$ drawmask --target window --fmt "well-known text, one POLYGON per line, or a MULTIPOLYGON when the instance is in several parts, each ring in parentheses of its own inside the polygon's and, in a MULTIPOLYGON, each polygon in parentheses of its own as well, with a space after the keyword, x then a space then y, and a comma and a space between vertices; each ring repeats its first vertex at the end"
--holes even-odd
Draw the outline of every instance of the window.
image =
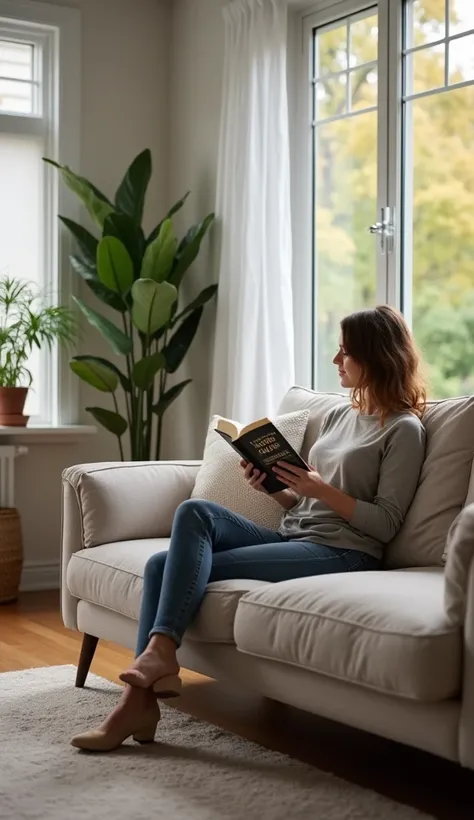
POLYGON ((377 281, 375 244, 367 233, 366 226, 377 219, 377 170, 375 162, 368 170, 366 155, 377 156, 377 76, 378 26, 377 9, 372 8, 360 14, 351 15, 330 25, 314 29, 312 44, 313 78, 313 98, 312 149, 314 169, 313 211, 314 215, 314 288, 313 301, 317 318, 314 343, 315 357, 314 368, 318 384, 327 390, 338 389, 339 384, 332 360, 338 341, 340 316, 375 302, 377 281))
POLYGON ((474 393, 473 343, 474 339, 474 163, 474 3, 470 0, 454 0, 430 3, 413 0, 405 5, 403 44, 403 158, 402 195, 403 218, 402 246, 403 283, 402 304, 429 367, 430 384, 433 395, 440 397, 474 393))
MULTIPOLYGON (((76 12, 34 2, 21 4, 0 0, 0 274, 33 282, 46 299, 65 301, 70 297, 59 274, 66 249, 59 246, 58 216, 58 180, 41 159, 45 156, 60 158, 64 163, 63 147, 69 135, 64 116, 72 115, 69 128, 77 125, 76 102, 76 87, 69 84, 71 96, 67 102, 65 111, 59 111, 60 79, 63 91, 67 90, 71 69, 77 70, 75 39, 76 12), (61 39, 71 44, 71 66, 62 71, 66 56, 59 60, 59 44, 61 39)), ((65 399, 66 384, 62 375, 64 368, 60 352, 35 351, 29 364, 33 379, 25 410, 33 424, 54 425, 65 422, 70 410, 65 399)), ((69 163, 77 165, 77 137, 73 136, 69 163)))
POLYGON ((321 390, 340 389, 331 362, 339 331, 339 320, 343 314, 384 301, 402 308, 427 361, 431 395, 441 397, 474 391, 471 345, 474 338, 474 170, 472 147, 474 136, 474 4, 469 0, 382 0, 374 3, 343 0, 304 18, 304 76, 300 82, 302 119, 297 139, 299 162, 299 197, 302 203, 296 237, 307 253, 296 253, 298 268, 295 284, 298 321, 306 330, 299 337, 299 379, 321 390), (308 335, 313 339, 309 356, 308 335))

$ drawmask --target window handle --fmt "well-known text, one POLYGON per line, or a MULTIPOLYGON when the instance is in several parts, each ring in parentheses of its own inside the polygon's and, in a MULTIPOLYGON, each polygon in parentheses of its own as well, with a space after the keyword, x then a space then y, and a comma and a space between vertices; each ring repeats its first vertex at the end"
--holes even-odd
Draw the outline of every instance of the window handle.
POLYGON ((395 231, 394 220, 394 209, 388 206, 381 209, 381 220, 369 226, 368 230, 371 234, 380 236, 380 246, 382 253, 389 253, 393 251, 393 243, 395 231))

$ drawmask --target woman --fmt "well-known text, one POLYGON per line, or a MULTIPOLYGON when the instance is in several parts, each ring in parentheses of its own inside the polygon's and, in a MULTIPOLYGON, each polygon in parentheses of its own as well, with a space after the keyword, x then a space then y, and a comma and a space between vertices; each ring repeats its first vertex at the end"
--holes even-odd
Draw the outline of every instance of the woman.
MULTIPOLYGON (((338 369, 341 386, 352 389, 352 402, 335 408, 325 417, 320 434, 309 454, 310 472, 279 462, 274 472, 289 488, 274 495, 284 510, 278 533, 257 525, 219 505, 195 499, 184 502, 175 514, 169 551, 151 556, 145 569, 136 658, 133 667, 119 676, 127 685, 118 705, 98 729, 76 736, 71 743, 79 748, 105 751, 118 747, 130 734, 139 742, 152 742, 160 715, 157 699, 178 695, 181 687, 176 651, 203 598, 208 581, 246 578, 272 582, 321 574, 379 569, 384 546, 394 537, 402 524, 417 485, 425 448, 425 432, 420 420, 425 406, 425 391, 411 334, 402 316, 390 307, 383 306, 349 315, 341 323, 340 347, 333 361, 338 369)), ((265 492, 261 484, 263 477, 252 465, 241 462, 246 479, 256 491, 265 492)))

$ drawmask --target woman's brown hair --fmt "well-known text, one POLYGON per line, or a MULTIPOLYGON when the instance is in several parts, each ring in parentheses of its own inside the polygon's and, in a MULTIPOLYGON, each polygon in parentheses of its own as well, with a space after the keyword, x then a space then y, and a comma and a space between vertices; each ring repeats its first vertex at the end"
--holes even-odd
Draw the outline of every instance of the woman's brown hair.
POLYGON ((361 412, 367 411, 366 404, 369 390, 371 399, 379 410, 382 424, 389 413, 394 412, 410 411, 421 417, 425 409, 426 401, 426 390, 424 378, 421 372, 420 359, 411 333, 401 313, 385 304, 375 308, 356 312, 344 318, 341 323, 343 347, 361 368, 361 376, 352 393, 353 406, 361 412))

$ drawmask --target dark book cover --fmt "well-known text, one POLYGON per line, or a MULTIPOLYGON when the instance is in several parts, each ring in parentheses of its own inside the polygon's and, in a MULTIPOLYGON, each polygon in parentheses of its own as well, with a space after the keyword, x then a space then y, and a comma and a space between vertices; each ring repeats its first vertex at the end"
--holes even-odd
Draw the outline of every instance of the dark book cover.
POLYGON ((284 461, 309 471, 308 466, 273 423, 269 422, 241 435, 235 439, 220 430, 216 430, 246 461, 253 464, 256 469, 266 473, 267 477, 263 482, 263 486, 267 492, 271 494, 287 489, 287 485, 278 479, 272 470, 278 461, 284 461))

